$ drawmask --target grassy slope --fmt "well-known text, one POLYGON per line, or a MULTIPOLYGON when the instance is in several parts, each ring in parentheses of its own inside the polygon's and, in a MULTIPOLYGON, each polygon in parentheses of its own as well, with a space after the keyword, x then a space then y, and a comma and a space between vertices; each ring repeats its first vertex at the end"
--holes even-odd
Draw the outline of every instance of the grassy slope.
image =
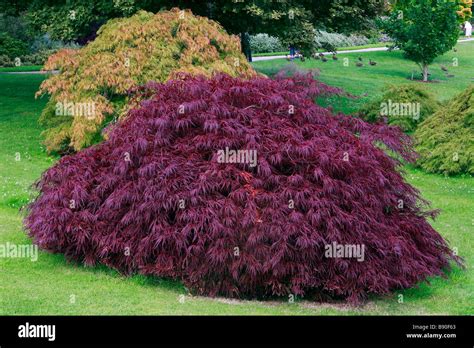
MULTIPOLYGON (((303 68, 320 69, 320 75, 318 79, 328 84, 341 87, 360 98, 353 100, 337 100, 336 103, 342 105, 339 109, 348 112, 355 111, 363 103, 380 93, 383 87, 388 84, 413 83, 417 85, 421 82, 409 80, 413 71, 419 76, 419 69, 415 63, 404 59, 400 51, 385 52, 380 50, 379 52, 354 53, 339 54, 339 60, 335 61, 331 59, 325 63, 319 60, 308 60, 304 62, 296 61, 297 65, 303 68), (363 58, 364 66, 359 68, 355 66, 359 56, 363 58), (376 61, 377 65, 372 67, 368 63, 369 58, 376 61), (349 58, 349 66, 344 66, 344 58, 349 58)), ((431 68, 432 78, 440 82, 422 84, 430 90, 441 100, 445 100, 458 93, 474 82, 474 62, 473 58, 474 42, 466 42, 457 45, 457 52, 452 51, 435 60, 431 68), (448 67, 449 73, 456 76, 449 79, 441 69, 441 65, 448 67), (457 67, 452 66, 454 57, 459 62, 457 67)), ((268 61, 263 61, 252 63, 256 69, 266 74, 274 74, 285 65, 290 63, 284 59, 268 61)))
MULTIPOLYGON (((472 212, 474 208, 474 178, 446 178, 434 175, 429 175, 413 169, 408 169, 407 180, 420 189, 425 197, 433 202, 433 207, 443 209, 434 225, 450 242, 466 260, 468 268, 464 271, 456 268, 447 279, 439 278, 433 279, 431 285, 421 284, 419 288, 402 291, 405 303, 399 304, 397 294, 386 298, 371 299, 364 307, 353 308, 342 305, 321 305, 307 301, 298 301, 292 304, 281 301, 277 302, 233 301, 186 297, 184 303, 180 303, 179 296, 187 293, 179 282, 147 278, 140 276, 125 278, 104 267, 88 268, 67 263, 62 255, 52 255, 41 251, 37 263, 26 259, 0 259, 0 314, 293 314, 442 314, 474 314, 474 271, 472 265, 474 261, 472 212), (70 302, 75 296, 75 303, 70 302)), ((21 244, 30 243, 22 228, 21 216, 17 209, 26 202, 30 194, 28 188, 54 160, 46 156, 40 145, 40 130, 35 123, 45 100, 35 101, 32 97, 43 77, 35 75, 0 75, 0 244, 8 243, 21 244), (18 151, 21 155, 21 161, 15 161, 15 155, 18 151)), ((349 84, 348 89, 354 93, 358 86, 349 84)), ((367 81, 362 74, 359 79, 367 81)), ((474 70, 471 64, 471 72, 474 77, 474 70)), ((332 78, 328 73, 326 79, 332 78)), ((346 86, 340 83, 335 85, 346 86)))

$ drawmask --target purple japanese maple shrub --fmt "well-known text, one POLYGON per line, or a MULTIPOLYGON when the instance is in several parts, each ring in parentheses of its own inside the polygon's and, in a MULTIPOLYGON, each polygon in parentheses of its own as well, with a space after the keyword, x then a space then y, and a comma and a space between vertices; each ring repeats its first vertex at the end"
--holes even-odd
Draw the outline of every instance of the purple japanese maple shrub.
POLYGON ((211 79, 188 76, 162 84, 151 83, 137 91, 148 98, 129 113, 128 117, 109 130, 109 139, 103 143, 63 158, 45 173, 37 184, 40 194, 30 206, 25 223, 30 235, 41 248, 90 265, 102 263, 128 274, 136 273, 181 279, 188 288, 199 294, 247 297, 260 297, 282 295, 324 294, 357 302, 371 293, 383 295, 395 289, 411 287, 430 276, 444 274, 452 259, 457 260, 441 236, 431 227, 426 218, 434 215, 416 189, 406 183, 397 169, 400 164, 396 158, 388 156, 379 145, 383 144, 407 160, 414 159, 409 139, 396 128, 383 125, 372 125, 353 117, 334 114, 312 102, 316 96, 340 92, 315 80, 310 76, 297 75, 291 78, 279 76, 274 80, 262 77, 246 80, 219 75, 211 79))

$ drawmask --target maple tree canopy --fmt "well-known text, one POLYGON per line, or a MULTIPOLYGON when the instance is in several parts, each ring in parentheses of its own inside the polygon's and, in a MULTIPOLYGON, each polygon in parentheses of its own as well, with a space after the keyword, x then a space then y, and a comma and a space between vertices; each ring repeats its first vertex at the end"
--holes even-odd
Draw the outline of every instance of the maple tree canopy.
POLYGON ((396 127, 369 124, 358 118, 334 114, 313 102, 314 97, 341 92, 314 80, 312 76, 240 79, 223 74, 211 78, 187 76, 164 83, 151 83, 141 89, 145 100, 109 131, 108 140, 62 159, 44 173, 38 184, 40 194, 30 206, 25 223, 30 235, 41 248, 63 254, 69 259, 91 265, 102 263, 127 274, 138 272, 143 274, 180 279, 193 292, 199 294, 250 297, 326 294, 356 302, 370 294, 385 294, 396 289, 411 287, 431 276, 443 274, 452 259, 459 260, 425 218, 435 214, 424 209, 427 204, 397 170, 398 160, 387 155, 376 143, 382 143, 408 160, 413 159, 409 138, 396 127), (227 149, 257 151, 257 164, 218 162, 219 152, 227 149), (327 245, 350 245, 354 255, 325 257, 327 245))

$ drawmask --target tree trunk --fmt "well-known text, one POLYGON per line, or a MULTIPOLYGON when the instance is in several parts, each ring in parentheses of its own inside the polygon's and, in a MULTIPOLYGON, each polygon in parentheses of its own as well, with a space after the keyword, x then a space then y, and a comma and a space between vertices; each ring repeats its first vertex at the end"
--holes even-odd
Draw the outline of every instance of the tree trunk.
POLYGON ((429 73, 429 69, 427 64, 423 64, 422 66, 423 76, 423 82, 428 82, 429 73))
POLYGON ((241 44, 242 54, 243 52, 249 62, 252 62, 252 57, 250 43, 249 34, 246 32, 242 32, 240 35, 241 40, 241 44))

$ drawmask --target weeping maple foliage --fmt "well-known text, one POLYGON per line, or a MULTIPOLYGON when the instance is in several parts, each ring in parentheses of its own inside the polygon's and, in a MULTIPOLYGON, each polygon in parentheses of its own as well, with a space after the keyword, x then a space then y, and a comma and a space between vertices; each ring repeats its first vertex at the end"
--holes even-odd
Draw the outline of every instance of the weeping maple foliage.
POLYGON ((428 172, 449 175, 456 175, 461 174, 474 175, 474 85, 469 87, 464 91, 450 100, 445 106, 421 123, 415 134, 416 144, 416 148, 419 154, 418 165, 428 172))
POLYGON ((359 111, 363 119, 369 122, 379 122, 385 119, 387 123, 394 126, 399 126, 404 132, 414 132, 420 123, 438 110, 439 104, 435 98, 425 89, 419 86, 411 84, 403 84, 385 87, 383 95, 371 100, 363 106, 359 111))
POLYGON ((190 11, 175 8, 169 11, 163 11, 156 14, 141 11, 129 18, 112 19, 99 29, 97 38, 82 49, 77 50, 69 49, 61 50, 49 58, 43 69, 47 70, 60 69, 60 74, 52 75, 42 83, 36 95, 50 94, 50 99, 41 116, 40 123, 47 128, 44 132, 45 142, 48 151, 63 153, 81 149, 102 140, 101 131, 105 124, 125 113, 129 105, 127 93, 129 89, 150 81, 165 81, 183 72, 191 74, 210 76, 215 73, 220 72, 233 76, 252 77, 255 73, 242 54, 238 37, 229 35, 218 23, 203 17, 193 15, 190 11), (72 107, 58 112, 58 103, 75 106, 88 105, 91 113, 78 112, 72 107))
POLYGON ((356 302, 371 294, 385 294, 395 289, 411 287, 430 276, 443 274, 455 257, 441 236, 425 220, 436 213, 425 209, 427 204, 397 171, 398 159, 388 156, 376 143, 382 143, 408 160, 413 159, 409 139, 396 127, 370 124, 354 117, 334 114, 313 102, 314 97, 341 92, 314 80, 311 76, 241 79, 219 74, 210 79, 188 76, 162 83, 151 83, 139 89, 145 100, 122 121, 109 130, 108 141, 64 157, 44 174, 37 185, 40 193, 31 205, 25 223, 30 235, 40 247, 88 265, 105 264, 127 274, 136 273, 180 279, 193 293, 237 297, 259 297, 287 295, 328 295, 356 302), (335 244, 364 246, 363 260, 347 257, 327 257, 326 247, 335 244), (222 150, 255 150, 257 162, 222 160, 222 150))

